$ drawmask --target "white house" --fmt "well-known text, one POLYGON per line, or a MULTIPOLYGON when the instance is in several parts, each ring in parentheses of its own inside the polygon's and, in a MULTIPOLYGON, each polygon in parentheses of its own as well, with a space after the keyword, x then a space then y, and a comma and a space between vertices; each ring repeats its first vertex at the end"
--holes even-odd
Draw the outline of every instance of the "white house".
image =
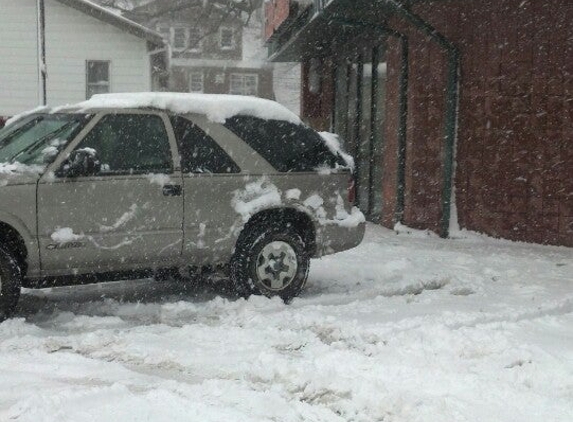
POLYGON ((86 0, 0 0, 0 119, 45 104, 54 105, 72 103, 85 100, 95 93, 149 91, 160 88, 160 79, 166 65, 166 48, 161 35, 86 0))

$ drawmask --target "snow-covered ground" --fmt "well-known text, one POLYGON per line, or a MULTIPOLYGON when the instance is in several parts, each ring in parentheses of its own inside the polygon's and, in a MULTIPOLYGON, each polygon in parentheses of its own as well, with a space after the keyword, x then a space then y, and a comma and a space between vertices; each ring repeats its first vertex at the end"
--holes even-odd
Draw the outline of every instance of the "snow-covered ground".
POLYGON ((419 421, 540 422, 573 420, 573 249, 519 244, 476 237, 458 240, 443 240, 401 230, 401 235, 370 225, 363 246, 313 263, 306 293, 287 307, 278 300, 259 298, 240 300, 208 288, 193 292, 169 282, 155 283, 148 280, 42 291, 25 291, 17 317, 0 324, 0 421, 99 421, 329 421, 419 421))

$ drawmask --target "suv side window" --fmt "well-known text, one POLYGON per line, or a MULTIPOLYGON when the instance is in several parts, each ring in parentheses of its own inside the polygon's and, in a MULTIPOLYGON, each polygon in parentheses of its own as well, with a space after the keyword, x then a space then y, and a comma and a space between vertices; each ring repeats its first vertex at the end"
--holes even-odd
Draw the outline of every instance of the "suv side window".
POLYGON ((334 168, 338 165, 344 165, 342 159, 333 154, 328 148, 318 133, 303 125, 296 125, 289 122, 278 120, 266 120, 249 116, 236 116, 226 120, 225 126, 238 136, 273 166, 277 170, 281 172, 310 172, 322 167, 334 168))
POLYGON ((171 120, 181 156, 182 173, 240 173, 240 168, 214 140, 195 124, 186 118, 178 116, 172 116, 171 120))
POLYGON ((100 175, 136 174, 157 173, 172 173, 173 169, 171 150, 167 133, 162 118, 156 115, 132 114, 110 114, 103 117, 78 146, 77 149, 91 148, 96 151, 98 158, 102 165, 100 175))

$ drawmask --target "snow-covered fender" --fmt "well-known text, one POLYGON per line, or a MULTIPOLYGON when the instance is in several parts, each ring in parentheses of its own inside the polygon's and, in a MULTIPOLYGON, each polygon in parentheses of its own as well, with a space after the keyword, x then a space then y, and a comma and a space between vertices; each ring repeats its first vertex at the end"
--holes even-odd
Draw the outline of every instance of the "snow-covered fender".
POLYGON ((293 188, 291 183, 278 180, 274 181, 267 177, 262 178, 246 184, 244 188, 235 191, 231 204, 235 211, 239 216, 231 230, 236 241, 247 224, 252 221, 253 217, 263 212, 268 212, 292 209, 307 216, 313 226, 313 242, 317 257, 351 248, 360 243, 363 237, 365 219, 362 213, 345 202, 339 189, 334 188, 326 189, 319 184, 316 179, 304 186, 299 182, 301 189, 293 188), (328 197, 326 202, 323 196, 328 197))
MULTIPOLYGON (((246 219, 242 217, 237 220, 234 226, 235 247, 245 227, 253 224, 257 224, 269 218, 283 218, 290 216, 304 215, 306 220, 312 225, 312 238, 306 241, 311 241, 314 246, 320 235, 321 226, 309 208, 300 203, 294 202, 289 203, 285 203, 280 206, 272 206, 260 208, 246 219)), ((310 235, 310 233, 300 233, 303 235, 310 235)))

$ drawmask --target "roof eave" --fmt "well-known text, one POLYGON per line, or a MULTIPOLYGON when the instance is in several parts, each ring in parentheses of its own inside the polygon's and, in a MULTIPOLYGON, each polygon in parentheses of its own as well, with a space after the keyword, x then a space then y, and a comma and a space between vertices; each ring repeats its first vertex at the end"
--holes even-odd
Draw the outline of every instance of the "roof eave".
POLYGON ((94 18, 111 25, 121 30, 151 43, 156 48, 165 46, 165 42, 160 34, 135 22, 114 13, 102 7, 84 0, 56 0, 60 3, 73 8, 94 18))
POLYGON ((385 3, 381 3, 377 9, 370 10, 367 17, 361 16, 362 6, 368 2, 364 0, 336 0, 330 2, 322 10, 316 10, 315 6, 311 6, 306 13, 299 15, 296 22, 292 22, 276 35, 275 41, 279 44, 277 49, 269 55, 269 62, 299 61, 311 57, 318 57, 329 54, 332 47, 332 40, 360 32, 358 28, 350 24, 339 23, 340 20, 355 21, 368 21, 382 28, 391 11, 385 3), (286 41, 280 45, 280 38, 286 41))

